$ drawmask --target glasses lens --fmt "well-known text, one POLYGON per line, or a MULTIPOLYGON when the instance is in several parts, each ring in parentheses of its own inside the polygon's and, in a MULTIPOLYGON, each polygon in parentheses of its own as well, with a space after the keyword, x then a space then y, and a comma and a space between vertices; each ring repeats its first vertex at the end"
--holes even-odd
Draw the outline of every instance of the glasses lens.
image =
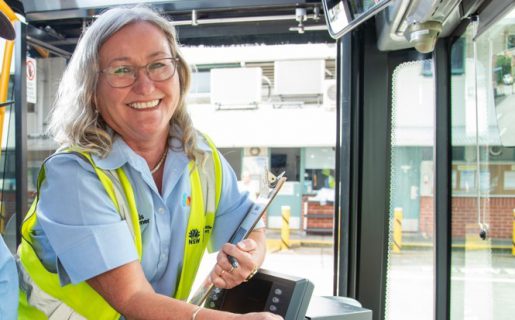
POLYGON ((161 59, 153 62, 147 65, 147 71, 150 78, 155 81, 162 81, 166 80, 170 78, 174 75, 176 69, 175 58, 164 58, 166 59, 161 59))
POLYGON ((110 67, 102 71, 104 74, 108 83, 113 87, 118 88, 131 86, 135 82, 137 75, 137 69, 141 68, 145 68, 150 79, 154 81, 165 81, 172 77, 176 71, 176 58, 164 58, 152 62, 143 67, 127 66, 118 66, 110 67))
POLYGON ((109 84, 114 87, 123 87, 130 86, 134 82, 135 78, 135 72, 134 67, 130 66, 116 66, 108 68, 103 71, 109 84))

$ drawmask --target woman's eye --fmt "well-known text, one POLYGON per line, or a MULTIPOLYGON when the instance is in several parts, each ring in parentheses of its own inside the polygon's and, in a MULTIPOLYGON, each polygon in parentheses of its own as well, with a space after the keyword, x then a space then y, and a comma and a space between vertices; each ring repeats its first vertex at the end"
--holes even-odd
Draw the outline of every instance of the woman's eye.
POLYGON ((117 67, 113 68, 112 73, 116 75, 122 75, 131 74, 132 72, 132 68, 127 66, 119 66, 121 67, 117 67))
POLYGON ((166 65, 164 63, 160 62, 156 62, 149 65, 149 70, 157 70, 162 68, 166 65))

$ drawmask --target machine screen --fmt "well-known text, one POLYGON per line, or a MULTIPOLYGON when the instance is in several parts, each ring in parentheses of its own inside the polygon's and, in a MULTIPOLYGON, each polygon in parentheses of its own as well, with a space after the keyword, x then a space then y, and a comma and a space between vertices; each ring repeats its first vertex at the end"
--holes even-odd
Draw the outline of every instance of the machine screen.
POLYGON ((230 311, 238 313, 244 313, 253 312, 257 310, 265 310, 266 303, 272 286, 272 282, 260 279, 258 280, 245 283, 227 292, 222 310, 226 311, 230 311))
POLYGON ((250 280, 241 284, 234 288, 228 290, 216 288, 208 295, 204 306, 208 308, 226 311, 243 314, 244 313, 266 311, 283 316, 284 320, 305 320, 305 315, 314 287, 312 283, 307 279, 284 275, 266 270, 262 269, 250 280))

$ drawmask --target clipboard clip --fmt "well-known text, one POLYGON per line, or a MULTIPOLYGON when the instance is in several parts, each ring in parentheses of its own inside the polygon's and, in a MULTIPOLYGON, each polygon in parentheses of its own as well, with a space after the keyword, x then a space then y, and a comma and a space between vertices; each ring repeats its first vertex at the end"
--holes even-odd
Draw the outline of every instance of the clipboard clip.
POLYGON ((275 188, 276 185, 279 180, 285 175, 285 171, 281 172, 278 176, 276 176, 272 173, 266 169, 268 187, 272 189, 275 188))
POLYGON ((260 188, 259 195, 264 195, 262 196, 268 197, 273 190, 281 179, 287 179, 283 176, 285 176, 285 171, 281 172, 278 176, 276 176, 265 167, 264 172, 261 176, 260 180, 260 188))
POLYGON ((265 185, 270 189, 272 189, 276 187, 278 181, 286 174, 286 171, 281 172, 280 174, 276 176, 271 172, 269 171, 267 167, 265 167, 265 180, 266 178, 265 185))

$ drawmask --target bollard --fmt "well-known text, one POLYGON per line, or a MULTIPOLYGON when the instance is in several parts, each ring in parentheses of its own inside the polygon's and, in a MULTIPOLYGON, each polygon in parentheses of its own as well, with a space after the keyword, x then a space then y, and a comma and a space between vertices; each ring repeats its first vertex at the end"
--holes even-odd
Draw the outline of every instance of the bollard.
POLYGON ((287 249, 290 247, 290 226, 289 224, 291 211, 290 210, 290 206, 281 206, 282 223, 281 232, 281 248, 282 250, 287 249))
POLYGON ((512 255, 515 256, 515 209, 513 209, 513 220, 512 225, 513 223, 512 240, 512 255))
POLYGON ((393 236, 392 251, 395 253, 400 253, 402 246, 402 229, 403 209, 401 208, 396 208, 395 207, 394 212, 393 236))

